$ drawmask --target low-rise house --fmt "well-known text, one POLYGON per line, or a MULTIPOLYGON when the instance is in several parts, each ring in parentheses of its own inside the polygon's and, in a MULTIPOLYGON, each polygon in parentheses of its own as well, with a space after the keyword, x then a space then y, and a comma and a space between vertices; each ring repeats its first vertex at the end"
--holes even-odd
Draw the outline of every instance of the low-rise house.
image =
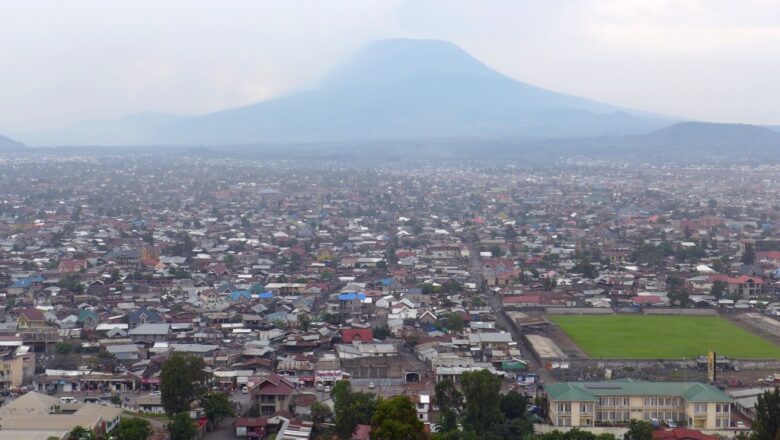
POLYGON ((238 437, 242 437, 257 438, 261 439, 265 437, 267 433, 267 429, 268 421, 267 417, 253 417, 249 418, 237 418, 234 425, 235 427, 235 435, 238 437))
POLYGON ((25 329, 28 328, 39 328, 45 326, 45 316, 43 312, 37 309, 33 308, 28 308, 21 311, 17 319, 17 327, 25 329))
POLYGON ((277 374, 272 374, 259 382, 251 389, 252 403, 258 407, 262 416, 269 416, 280 411, 290 411, 292 403, 292 399, 295 392, 295 386, 288 380, 277 374))
POLYGON ((168 340, 171 330, 170 325, 163 323, 149 323, 145 324, 142 324, 137 327, 133 328, 128 332, 128 336, 135 342, 151 342, 168 340))
POLYGON ((110 345, 106 347, 106 351, 115 357, 118 361, 132 361, 141 358, 141 351, 137 345, 131 344, 120 344, 118 345, 110 345))

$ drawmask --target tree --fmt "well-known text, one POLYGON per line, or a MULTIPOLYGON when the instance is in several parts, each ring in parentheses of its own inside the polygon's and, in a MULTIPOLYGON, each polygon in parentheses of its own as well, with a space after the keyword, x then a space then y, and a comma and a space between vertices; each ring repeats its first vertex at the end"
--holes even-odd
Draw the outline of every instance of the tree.
POLYGON ((68 355, 72 353, 73 351, 73 347, 70 343, 64 342, 58 342, 55 347, 55 350, 57 354, 64 355, 68 355))
POLYGON ((755 253, 754 248, 752 243, 746 243, 744 251, 741 258, 741 261, 743 264, 750 265, 754 264, 755 260, 755 253))
POLYGON ((505 417, 510 420, 524 417, 527 404, 526 397, 515 391, 510 391, 502 396, 501 395, 500 408, 505 417))
POLYGON ((503 439, 520 439, 527 438, 532 434, 534 429, 531 421, 524 417, 520 417, 514 419, 508 420, 502 423, 497 424, 495 429, 494 436, 503 439))
POLYGON ((571 272, 576 273, 582 274, 585 278, 593 279, 599 276, 598 271, 594 265, 587 259, 583 259, 576 264, 571 270, 571 272))
POLYGON ((461 411, 463 404, 463 394, 457 390, 457 389, 451 379, 444 379, 435 384, 434 401, 435 404, 441 411, 452 410, 457 414, 461 411))
POLYGON ((462 316, 458 313, 454 312, 450 312, 446 318, 446 324, 448 329, 453 332, 461 332, 465 327, 465 322, 462 316))
POLYGON ((227 394, 219 392, 207 394, 201 401, 202 406, 203 406, 206 418, 213 424, 218 423, 223 417, 234 416, 234 411, 227 394))
POLYGON ((727 286, 726 282, 720 280, 716 280, 713 284, 710 291, 710 295, 714 296, 717 299, 721 299, 725 291, 727 286))
POLYGON ((311 324, 311 320, 308 314, 304 313, 299 313, 297 316, 298 326, 299 324, 300 329, 307 332, 311 324))
POLYGON ((503 420, 503 415, 499 408, 500 402, 499 394, 501 383, 500 378, 489 371, 484 369, 479 371, 464 372, 461 377, 461 387, 466 400, 465 410, 463 416, 463 426, 468 430, 478 433, 484 433, 492 431, 496 424, 503 420))
POLYGON ((754 440, 775 440, 780 438, 780 388, 776 387, 773 391, 767 391, 759 396, 755 407, 756 411, 756 417, 752 427, 754 440))
POLYGON ((325 404, 321 402, 314 402, 311 407, 311 415, 313 423, 316 425, 324 423, 333 418, 333 412, 330 407, 325 404))
POLYGON ((260 408, 258 404, 253 404, 249 409, 247 415, 249 417, 259 417, 261 416, 261 412, 260 408))
POLYGON ((624 435, 624 440, 652 440, 653 427, 651 423, 646 421, 633 419, 629 421, 628 430, 624 435))
POLYGON ((318 439, 322 438, 333 439, 333 428, 331 423, 334 417, 333 412, 329 406, 321 402, 314 402, 311 407, 311 415, 313 426, 312 438, 318 439))
POLYGON ((462 290, 462 285, 457 281, 453 279, 447 279, 442 285, 442 291, 448 293, 453 294, 458 292, 462 290))
POLYGON ((457 431, 457 414, 451 409, 447 409, 449 410, 440 411, 439 424, 439 432, 445 433, 457 431))
POLYGON ((583 431, 577 428, 573 428, 565 432, 561 432, 557 430, 534 436, 536 440, 615 440, 615 435, 607 433, 598 435, 585 431, 583 431))
POLYGON ((91 429, 87 429, 81 426, 77 426, 71 430, 67 436, 67 440, 95 440, 95 433, 91 429))
POLYGON ((95 363, 98 369, 105 371, 113 372, 116 366, 117 361, 115 357, 106 350, 102 348, 96 355, 95 363))
POLYGON ((197 357, 180 353, 175 353, 164 363, 161 373, 161 385, 160 383, 162 405, 168 415, 176 414, 189 411, 191 403, 202 395, 205 389, 206 374, 203 370, 205 366, 203 360, 197 357))
POLYGON ((145 440, 152 432, 151 426, 148 420, 140 418, 133 417, 131 418, 122 418, 114 431, 117 440, 145 440))
POLYGON ((511 224, 507 224, 505 227, 504 232, 504 237, 506 241, 511 242, 515 241, 518 235, 514 228, 511 224))
POLYGON ((683 279, 675 276, 669 276, 666 281, 669 300, 673 303, 679 304, 681 306, 686 306, 689 301, 689 295, 683 279))
POLYGON ((385 340, 388 336, 392 335, 388 326, 384 326, 382 327, 375 327, 373 330, 374 338, 378 339, 379 340, 385 340))
POLYGON ((110 275, 110 281, 112 284, 117 282, 121 278, 120 273, 118 269, 115 268, 111 270, 110 275))
POLYGON ((418 419, 417 414, 416 407, 408 397, 404 396, 397 396, 390 399, 380 401, 371 420, 372 429, 371 434, 371 440, 407 440, 424 439, 427 437, 424 429, 424 424, 418 419))
POLYGON ((335 417, 335 429, 340 438, 349 438, 354 432, 358 424, 370 424, 372 416, 377 406, 376 396, 374 394, 362 392, 354 392, 351 388, 350 382, 340 381, 335 384, 332 393, 334 401, 335 417))
POLYGON ((439 420, 440 431, 445 432, 457 430, 457 416, 461 411, 463 404, 463 396, 456 388, 453 382, 449 379, 445 379, 438 382, 435 387, 434 402, 439 409, 440 413, 440 422, 439 420))
POLYGON ((192 440, 197 434, 197 428, 194 422, 185 411, 175 414, 172 421, 168 426, 170 436, 170 440, 192 440))

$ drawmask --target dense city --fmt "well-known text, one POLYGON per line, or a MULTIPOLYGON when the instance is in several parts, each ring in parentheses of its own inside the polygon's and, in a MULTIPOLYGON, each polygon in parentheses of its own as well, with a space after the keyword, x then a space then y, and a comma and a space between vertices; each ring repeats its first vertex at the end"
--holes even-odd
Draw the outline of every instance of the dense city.
POLYGON ((205 154, 37 154, 0 157, 0 345, 2 349, 0 439, 103 438, 314 439, 435 438, 644 439, 671 440, 746 437, 772 419, 766 403, 780 377, 780 170, 778 166, 642 164, 569 159, 545 166, 454 160, 409 160, 382 164, 216 157, 205 154))

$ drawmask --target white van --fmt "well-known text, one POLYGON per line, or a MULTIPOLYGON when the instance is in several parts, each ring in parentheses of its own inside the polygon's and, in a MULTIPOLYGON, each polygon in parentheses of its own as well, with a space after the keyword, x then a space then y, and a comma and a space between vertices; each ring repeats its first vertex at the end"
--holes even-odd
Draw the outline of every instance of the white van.
POLYGON ((78 403, 78 400, 75 398, 71 396, 62 396, 64 397, 60 397, 60 404, 69 404, 78 403))

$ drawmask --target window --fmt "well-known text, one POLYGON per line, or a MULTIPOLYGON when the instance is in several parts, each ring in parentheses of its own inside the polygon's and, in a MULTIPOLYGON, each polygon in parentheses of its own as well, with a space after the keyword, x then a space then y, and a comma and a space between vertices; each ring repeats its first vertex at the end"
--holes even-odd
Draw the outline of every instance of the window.
POLYGON ((571 404, 569 403, 559 403, 558 406, 558 411, 562 413, 567 413, 571 411, 571 404))

